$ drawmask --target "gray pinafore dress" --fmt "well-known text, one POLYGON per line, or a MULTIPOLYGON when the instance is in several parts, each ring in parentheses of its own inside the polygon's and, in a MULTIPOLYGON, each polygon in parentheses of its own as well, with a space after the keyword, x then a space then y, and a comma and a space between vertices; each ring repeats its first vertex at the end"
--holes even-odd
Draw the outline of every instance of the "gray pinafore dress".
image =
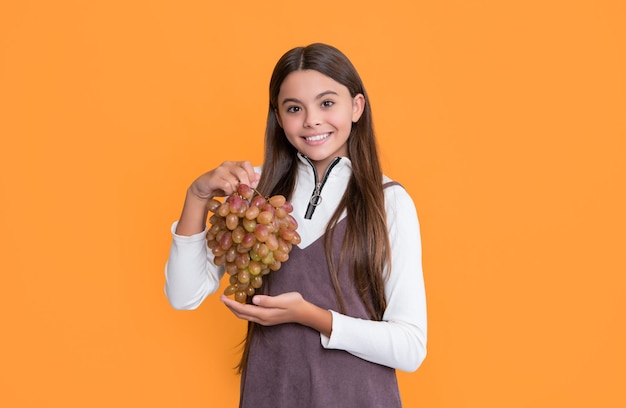
MULTIPOLYGON (((325 349, 321 345, 319 332, 298 324, 283 324, 274 326, 256 325, 251 342, 247 366, 241 378, 240 408, 401 408, 401 403, 395 370, 391 368, 363 360, 343 350, 325 349)), ((300 292, 305 299, 325 309, 339 310, 324 254, 323 236, 304 249, 294 246, 288 261, 284 263, 281 269, 268 275, 270 296, 293 291, 300 292)), ((368 320, 368 314, 349 278, 347 268, 342 268, 339 274, 347 315, 368 320)), ((347 223, 345 218, 335 226, 335 240, 334 253, 337 260, 347 223)))

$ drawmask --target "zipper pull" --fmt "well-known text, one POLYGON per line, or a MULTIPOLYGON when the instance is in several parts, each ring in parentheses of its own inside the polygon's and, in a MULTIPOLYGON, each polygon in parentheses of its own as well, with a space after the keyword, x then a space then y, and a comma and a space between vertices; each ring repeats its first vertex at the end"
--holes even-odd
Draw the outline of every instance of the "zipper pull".
POLYGON ((322 203, 321 188, 322 182, 318 182, 315 188, 314 192, 309 201, 310 205, 317 206, 322 203))

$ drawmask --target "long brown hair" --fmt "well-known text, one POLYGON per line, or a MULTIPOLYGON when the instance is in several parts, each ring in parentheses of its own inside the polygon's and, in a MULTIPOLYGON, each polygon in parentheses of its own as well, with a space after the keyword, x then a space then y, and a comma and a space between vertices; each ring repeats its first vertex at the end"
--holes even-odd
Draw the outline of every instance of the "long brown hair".
MULTIPOLYGON (((315 70, 347 87, 352 98, 361 93, 365 98, 364 110, 359 120, 353 124, 348 141, 348 154, 352 167, 352 175, 342 199, 327 226, 324 238, 326 255, 329 271, 341 312, 345 312, 342 294, 338 282, 337 271, 342 262, 347 261, 358 292, 372 320, 381 320, 386 306, 384 291, 384 269, 390 266, 389 239, 386 224, 386 217, 382 182, 383 176, 378 154, 369 99, 359 74, 349 59, 338 49, 327 44, 315 43, 304 47, 297 47, 284 54, 277 63, 271 76, 269 90, 269 102, 265 140, 265 150, 262 175, 257 189, 265 195, 281 194, 290 198, 295 187, 298 161, 295 148, 289 143, 276 117, 280 88, 287 75, 297 70, 315 70), (334 227, 346 209, 347 227, 339 261, 332 258, 332 247, 334 227)), ((250 342, 255 327, 255 323, 249 323, 242 359, 238 368, 240 373, 245 370, 250 342)))

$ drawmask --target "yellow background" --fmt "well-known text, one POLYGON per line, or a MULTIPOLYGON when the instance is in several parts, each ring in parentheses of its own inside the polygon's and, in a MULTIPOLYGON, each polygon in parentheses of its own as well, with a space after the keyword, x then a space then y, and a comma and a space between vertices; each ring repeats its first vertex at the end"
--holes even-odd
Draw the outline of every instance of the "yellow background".
POLYGON ((227 159, 260 162, 270 72, 277 59, 289 48, 320 40, 338 46, 355 62, 370 94, 386 174, 400 181, 414 198, 421 219, 429 315, 429 354, 417 373, 398 373, 405 407, 626 407, 625 251, 626 101, 626 4, 620 0, 556 1, 258 1, 3 1, 0 7, 0 120, 1 268, 0 407, 235 407, 239 381, 233 372, 245 328, 213 296, 194 312, 173 311, 163 293, 163 269, 170 243, 169 226, 179 215, 186 188, 196 176, 227 159))

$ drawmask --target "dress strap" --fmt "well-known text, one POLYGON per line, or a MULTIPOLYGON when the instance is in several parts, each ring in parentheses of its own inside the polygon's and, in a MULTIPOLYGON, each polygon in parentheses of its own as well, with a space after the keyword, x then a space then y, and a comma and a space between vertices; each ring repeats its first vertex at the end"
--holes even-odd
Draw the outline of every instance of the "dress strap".
POLYGON ((399 182, 395 181, 390 181, 383 184, 383 189, 387 189, 385 188, 392 186, 397 185, 403 188, 403 187, 399 182))

